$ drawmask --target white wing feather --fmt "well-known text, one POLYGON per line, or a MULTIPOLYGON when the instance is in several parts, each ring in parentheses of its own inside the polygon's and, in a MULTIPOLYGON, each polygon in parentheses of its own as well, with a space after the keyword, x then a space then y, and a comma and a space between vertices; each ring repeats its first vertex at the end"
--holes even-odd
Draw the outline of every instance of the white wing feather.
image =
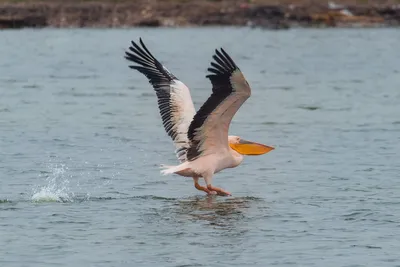
POLYGON ((137 70, 146 76, 156 92, 158 100, 158 106, 165 130, 172 139, 176 149, 175 153, 180 161, 183 162, 187 160, 187 151, 190 146, 188 135, 188 128, 192 121, 195 114, 195 110, 190 93, 189 88, 162 65, 150 52, 146 47, 140 38, 141 47, 133 41, 131 47, 129 47, 130 52, 126 52, 125 58, 138 64, 129 67, 137 70))

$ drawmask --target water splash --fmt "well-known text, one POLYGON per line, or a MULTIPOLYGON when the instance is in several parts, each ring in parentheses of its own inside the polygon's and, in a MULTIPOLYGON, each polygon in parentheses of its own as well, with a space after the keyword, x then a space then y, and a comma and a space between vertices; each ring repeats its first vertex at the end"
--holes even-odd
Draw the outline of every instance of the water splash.
POLYGON ((49 166, 50 172, 45 172, 44 175, 47 176, 46 181, 47 181, 47 185, 40 187, 35 188, 33 191, 33 195, 31 199, 34 202, 73 202, 74 198, 74 194, 70 191, 68 178, 66 174, 69 168, 64 165, 66 164, 58 164, 49 166))

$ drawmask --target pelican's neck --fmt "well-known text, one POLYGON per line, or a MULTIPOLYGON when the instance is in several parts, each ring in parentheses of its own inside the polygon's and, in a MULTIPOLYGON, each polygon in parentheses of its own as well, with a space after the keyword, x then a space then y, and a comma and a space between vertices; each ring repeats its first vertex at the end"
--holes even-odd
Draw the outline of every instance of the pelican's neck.
POLYGON ((244 156, 236 151, 234 149, 230 148, 231 155, 233 156, 234 164, 235 165, 231 167, 235 167, 239 165, 240 165, 244 158, 244 156))

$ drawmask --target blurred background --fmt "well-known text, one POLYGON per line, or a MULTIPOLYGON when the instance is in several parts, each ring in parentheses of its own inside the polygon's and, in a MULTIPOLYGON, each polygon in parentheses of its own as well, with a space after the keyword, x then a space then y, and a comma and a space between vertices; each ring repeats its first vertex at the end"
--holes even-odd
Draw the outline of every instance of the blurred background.
POLYGON ((396 0, 351 0, 330 1, 308 0, 212 0, 206 1, 184 0, 166 0, 162 1, 152 0, 118 0, 114 1, 104 0, 95 1, 85 0, 71 0, 67 1, 55 0, 0 0, 0 28, 45 27, 88 27, 113 28, 139 26, 153 27, 200 26, 212 25, 235 26, 248 26, 277 29, 284 29, 297 26, 306 27, 361 27, 398 26, 400 21, 400 2, 396 0))

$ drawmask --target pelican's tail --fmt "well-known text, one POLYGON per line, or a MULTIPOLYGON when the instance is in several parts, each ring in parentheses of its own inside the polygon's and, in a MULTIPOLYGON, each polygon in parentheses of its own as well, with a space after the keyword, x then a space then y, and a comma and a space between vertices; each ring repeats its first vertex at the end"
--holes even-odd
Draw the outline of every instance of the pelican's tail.
POLYGON ((162 170, 160 171, 162 175, 164 175, 173 174, 174 172, 175 167, 176 167, 178 166, 173 166, 161 164, 160 167, 162 170))
POLYGON ((174 173, 182 176, 191 177, 194 175, 193 171, 187 166, 186 162, 176 166, 162 165, 159 167, 163 169, 162 171, 161 169, 161 174, 164 175, 174 174, 174 173))

